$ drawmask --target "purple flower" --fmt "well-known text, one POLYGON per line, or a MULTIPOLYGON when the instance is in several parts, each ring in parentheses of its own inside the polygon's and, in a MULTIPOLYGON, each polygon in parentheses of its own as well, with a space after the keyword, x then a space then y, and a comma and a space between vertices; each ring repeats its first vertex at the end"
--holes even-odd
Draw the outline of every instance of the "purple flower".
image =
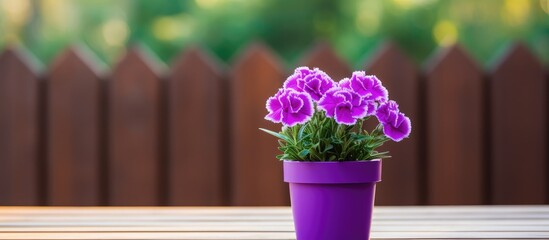
POLYGON ((284 84, 284 88, 288 88, 293 89, 300 92, 305 92, 309 94, 314 101, 318 101, 328 90, 336 86, 335 82, 324 72, 316 68, 312 70, 306 67, 298 67, 292 75, 288 77, 284 84))
POLYGON ((382 84, 380 80, 374 75, 366 75, 364 71, 354 71, 350 79, 346 78, 340 81, 339 84, 340 87, 350 89, 357 93, 362 97, 368 100, 370 100, 382 102, 386 102, 388 99, 388 92, 386 88, 382 84))
POLYGON ((302 124, 310 120, 314 112, 313 102, 309 94, 296 91, 292 89, 280 89, 275 96, 271 97, 267 100, 266 107, 269 112, 264 118, 275 123, 281 123, 286 126, 291 127, 297 124, 302 124))
POLYGON ((338 124, 350 125, 354 125, 358 119, 365 117, 368 113, 368 102, 363 100, 358 94, 348 89, 336 88, 328 90, 318 103, 318 108, 325 111, 327 117, 334 118, 338 124))
POLYGON ((383 126, 383 131, 386 136, 394 141, 398 142, 407 137, 408 137, 411 131, 411 120, 398 110, 398 104, 394 101, 390 100, 383 104, 377 109, 376 116, 379 121, 383 126))

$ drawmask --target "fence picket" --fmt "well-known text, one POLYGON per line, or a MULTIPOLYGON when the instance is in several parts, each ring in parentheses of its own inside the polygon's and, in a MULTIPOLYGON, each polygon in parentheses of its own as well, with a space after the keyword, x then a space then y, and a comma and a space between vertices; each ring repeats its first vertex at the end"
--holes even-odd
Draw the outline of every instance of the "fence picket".
POLYGON ((491 116, 492 172, 492 203, 497 204, 542 204, 548 202, 547 195, 549 185, 547 181, 548 167, 546 146, 548 141, 547 136, 547 94, 546 81, 544 77, 544 70, 538 59, 521 43, 510 48, 506 55, 496 64, 492 74, 491 83, 491 116))
POLYGON ((53 63, 48 79, 47 95, 48 99, 47 143, 48 147, 48 205, 102 205, 101 172, 101 159, 103 150, 101 146, 102 124, 102 108, 101 104, 102 92, 102 83, 96 66, 89 51, 80 46, 74 46, 62 53, 53 63))
POLYGON ((41 119, 39 112, 40 103, 39 91, 40 87, 35 67, 29 54, 18 48, 7 48, 0 56, 0 205, 38 205, 43 204, 41 199, 39 182, 42 175, 39 159, 39 135, 39 123, 41 119))
POLYGON ((172 71, 169 83, 169 136, 170 142, 169 179, 169 205, 222 205, 227 203, 224 197, 225 179, 225 164, 221 161, 227 161, 226 150, 223 146, 227 144, 224 140, 222 123, 226 123, 224 111, 224 84, 223 73, 216 61, 201 49, 191 48, 175 61, 172 67, 172 71))
POLYGON ((342 79, 350 76, 351 70, 349 66, 333 49, 327 42, 321 42, 316 45, 305 55, 301 61, 301 65, 311 67, 311 68, 316 67, 320 68, 333 78, 334 81, 338 81, 342 79))
MULTIPOLYGON (((413 128, 410 138, 398 143, 388 142, 382 147, 382 150, 389 151, 392 158, 383 161, 383 181, 379 185, 376 195, 376 204, 383 205, 415 205, 420 203, 420 194, 424 185, 420 181, 420 177, 424 174, 422 164, 419 153, 420 141, 422 134, 422 129, 420 113, 420 104, 419 73, 417 67, 401 51, 396 45, 390 43, 383 46, 366 67, 366 73, 376 75, 383 83, 390 93, 390 98, 396 101, 400 104, 400 110, 406 114, 412 120, 413 128)), ((375 126, 371 125, 368 130, 372 130, 375 126)))
POLYGON ((484 118, 483 103, 483 75, 477 66, 460 46, 453 46, 438 53, 432 60, 427 71, 426 101, 427 139, 428 148, 427 152, 428 170, 428 204, 485 204, 484 172, 485 150, 483 144, 485 135, 483 125, 484 118))
POLYGON ((115 68, 109 87, 109 182, 110 180, 109 199, 111 205, 158 205, 162 197, 160 189, 161 181, 160 182, 161 148, 161 88, 161 81, 157 64, 151 56, 146 54, 142 49, 135 47, 129 50, 115 68))
POLYGON ((285 76, 279 61, 270 50, 259 44, 253 44, 239 58, 234 67, 230 84, 231 114, 232 172, 232 205, 284 205, 289 203, 287 187, 282 178, 282 164, 274 157, 279 154, 277 147, 277 139, 257 129, 261 127, 277 131, 281 125, 266 122, 263 117, 268 113, 265 109, 265 103, 268 97, 274 95, 280 87, 285 76))

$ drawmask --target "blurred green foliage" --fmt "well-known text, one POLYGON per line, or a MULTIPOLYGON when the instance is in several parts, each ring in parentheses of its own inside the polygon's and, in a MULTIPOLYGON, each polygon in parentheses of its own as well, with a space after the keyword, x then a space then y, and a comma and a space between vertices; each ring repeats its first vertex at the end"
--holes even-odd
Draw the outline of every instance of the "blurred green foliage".
POLYGON ((347 0, 343 1, 323 0, 296 1, 284 0, 58 0, 0 0, 0 46, 19 43, 27 47, 44 62, 48 62, 66 46, 76 42, 86 43, 102 60, 110 63, 116 60, 127 45, 139 42, 149 47, 163 60, 168 62, 184 48, 190 44, 199 44, 209 49, 223 60, 230 60, 236 55, 237 51, 252 41, 259 40, 265 42, 290 63, 295 63, 301 55, 319 40, 328 40, 344 58, 357 66, 361 66, 363 59, 385 40, 393 40, 420 64, 438 47, 460 43, 480 62, 486 64, 504 47, 515 40, 524 41, 545 63, 549 62, 549 0, 447 0, 347 0))

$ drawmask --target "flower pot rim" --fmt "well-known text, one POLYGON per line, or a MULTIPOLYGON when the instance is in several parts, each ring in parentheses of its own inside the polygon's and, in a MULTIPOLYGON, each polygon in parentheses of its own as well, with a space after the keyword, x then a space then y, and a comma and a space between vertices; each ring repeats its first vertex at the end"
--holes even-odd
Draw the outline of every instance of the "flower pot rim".
POLYGON ((285 182, 294 183, 327 184, 338 184, 361 183, 373 183, 381 181, 381 169, 382 163, 381 159, 373 159, 375 160, 359 161, 327 162, 315 162, 293 161, 283 161, 284 179, 285 182))

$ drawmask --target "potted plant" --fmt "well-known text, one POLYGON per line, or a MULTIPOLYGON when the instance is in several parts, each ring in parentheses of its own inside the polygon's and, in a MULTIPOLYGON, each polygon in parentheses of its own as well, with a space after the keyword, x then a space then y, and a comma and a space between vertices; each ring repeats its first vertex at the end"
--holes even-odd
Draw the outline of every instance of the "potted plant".
POLYGON ((369 239, 370 226, 375 193, 375 183, 381 181, 381 159, 387 157, 387 152, 379 152, 375 150, 388 140, 399 141, 409 136, 411 129, 410 119, 400 112, 397 103, 389 99, 387 90, 376 76, 366 74, 362 71, 355 71, 351 77, 335 82, 324 72, 316 68, 299 67, 285 82, 275 95, 268 99, 266 105, 268 113, 264 119, 284 125, 280 132, 261 129, 279 139, 281 154, 276 157, 283 161, 284 181, 289 183, 292 208, 297 240, 342 239, 348 240, 361 239, 369 239), (372 131, 363 130, 364 120, 374 117, 380 122, 372 131))

